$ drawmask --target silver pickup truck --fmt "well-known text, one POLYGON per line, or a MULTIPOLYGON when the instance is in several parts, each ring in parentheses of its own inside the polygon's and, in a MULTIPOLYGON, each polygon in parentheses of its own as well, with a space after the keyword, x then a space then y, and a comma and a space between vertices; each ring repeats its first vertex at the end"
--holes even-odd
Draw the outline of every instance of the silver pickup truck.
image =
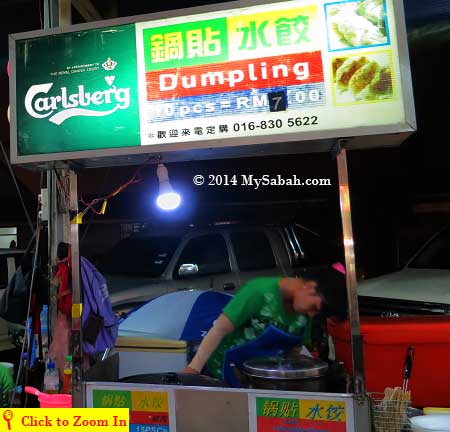
POLYGON ((248 280, 261 276, 292 275, 304 268, 317 267, 329 263, 331 259, 336 259, 336 248, 312 231, 299 225, 280 226, 270 225, 247 226, 227 223, 203 228, 189 228, 164 232, 146 231, 140 232, 118 243, 101 261, 99 267, 107 280, 113 306, 116 311, 123 312, 148 300, 173 291, 194 289, 223 291, 233 294, 248 280))

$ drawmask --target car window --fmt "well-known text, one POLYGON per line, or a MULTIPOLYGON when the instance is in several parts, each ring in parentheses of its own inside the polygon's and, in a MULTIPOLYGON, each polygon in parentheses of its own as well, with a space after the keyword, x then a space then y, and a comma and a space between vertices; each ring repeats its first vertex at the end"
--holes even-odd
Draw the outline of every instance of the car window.
POLYGON ((231 241, 233 246, 239 269, 242 271, 247 271, 274 268, 276 264, 272 248, 270 243, 265 233, 261 231, 250 231, 246 232, 235 232, 230 234, 231 241))
POLYGON ((222 235, 216 234, 212 234, 208 235, 203 235, 189 240, 182 252, 174 270, 174 278, 180 278, 178 271, 182 264, 197 264, 200 276, 223 273, 227 273, 231 271, 229 257, 225 241, 222 235))
POLYGON ((158 277, 162 275, 174 253, 181 239, 175 236, 159 236, 157 237, 135 237, 125 239, 120 242, 112 249, 108 255, 103 258, 100 264, 101 271, 107 274, 118 274, 142 276, 153 277, 158 277))
POLYGON ((433 239, 413 260, 408 266, 412 268, 433 269, 450 269, 450 229, 446 229, 433 239))

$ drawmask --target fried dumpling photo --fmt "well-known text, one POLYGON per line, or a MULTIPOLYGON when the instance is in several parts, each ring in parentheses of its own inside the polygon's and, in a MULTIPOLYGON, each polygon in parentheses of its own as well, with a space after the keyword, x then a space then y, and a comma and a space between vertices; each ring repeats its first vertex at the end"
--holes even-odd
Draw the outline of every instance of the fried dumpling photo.
MULTIPOLYGON (((393 93, 392 76, 391 68, 382 64, 375 59, 371 59, 365 56, 359 57, 337 57, 332 60, 332 65, 334 80, 339 95, 343 95, 348 102, 352 101, 371 101, 391 98, 393 93)), ((382 59, 383 64, 387 61, 382 59)))
POLYGON ((371 84, 373 80, 379 71, 380 67, 378 63, 374 61, 372 61, 365 64, 353 74, 349 81, 348 86, 350 91, 356 96, 367 87, 371 84))
POLYGON ((350 80, 357 71, 365 64, 369 62, 368 57, 363 56, 359 58, 350 58, 343 62, 340 67, 336 70, 335 79, 338 86, 341 90, 348 90, 348 85, 350 80))

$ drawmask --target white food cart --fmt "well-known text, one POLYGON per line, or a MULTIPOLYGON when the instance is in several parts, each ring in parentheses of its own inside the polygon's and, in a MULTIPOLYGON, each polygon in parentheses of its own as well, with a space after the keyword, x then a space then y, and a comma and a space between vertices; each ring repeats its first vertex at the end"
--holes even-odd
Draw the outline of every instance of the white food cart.
POLYGON ((346 152, 357 149, 399 145, 416 127, 402 2, 397 0, 356 0, 352 1, 297 0, 277 2, 241 1, 10 35, 11 89, 11 163, 47 171, 49 202, 49 227, 53 259, 57 242, 65 240, 72 244, 73 294, 72 329, 73 355, 73 406, 130 408, 130 430, 139 432, 266 431, 370 431, 369 400, 365 388, 363 346, 360 332, 346 152), (81 303, 78 239, 79 215, 76 171, 96 167, 228 158, 310 152, 333 152, 337 160, 346 263, 353 364, 353 392, 346 394, 314 393, 141 384, 95 381, 95 372, 88 381, 82 369, 81 303), (56 183, 66 175, 70 184, 70 212, 58 207, 56 183))

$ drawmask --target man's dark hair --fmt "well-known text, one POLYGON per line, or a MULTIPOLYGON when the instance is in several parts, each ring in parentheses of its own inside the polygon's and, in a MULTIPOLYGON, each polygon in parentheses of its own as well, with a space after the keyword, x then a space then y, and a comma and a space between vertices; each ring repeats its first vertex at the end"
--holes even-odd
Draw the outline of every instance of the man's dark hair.
POLYGON ((348 304, 346 284, 346 280, 345 275, 330 267, 321 269, 304 271, 298 275, 306 281, 310 280, 314 281, 318 284, 317 292, 323 299, 323 301, 320 316, 327 318, 332 317, 340 320, 344 320, 347 318, 348 310, 348 304))

